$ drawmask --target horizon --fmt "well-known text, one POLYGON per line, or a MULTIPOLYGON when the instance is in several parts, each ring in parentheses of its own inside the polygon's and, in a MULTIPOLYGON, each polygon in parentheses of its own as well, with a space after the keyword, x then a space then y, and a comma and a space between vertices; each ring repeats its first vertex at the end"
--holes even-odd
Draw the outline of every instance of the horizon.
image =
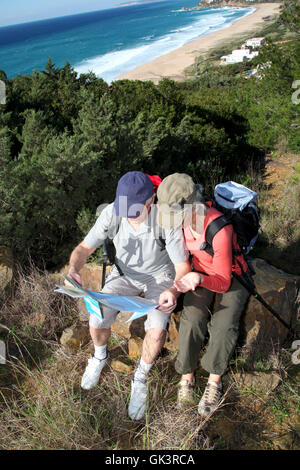
MULTIPOLYGON (((157 2, 162 2, 167 0, 131 0, 127 1, 115 0, 104 1, 103 7, 95 9, 91 6, 96 3, 98 4, 102 2, 91 0, 88 2, 91 9, 81 9, 78 10, 74 4, 74 0, 65 0, 63 8, 68 8, 68 4, 73 9, 75 6, 75 10, 72 12, 69 10, 61 9, 58 5, 57 8, 61 11, 58 11, 49 16, 43 16, 43 11, 50 11, 47 7, 49 3, 53 4, 53 0, 48 0, 44 2, 43 9, 36 13, 40 17, 35 17, 34 14, 26 18, 22 17, 22 9, 18 20, 12 20, 11 17, 1 15, 0 28, 15 26, 31 23, 46 21, 64 17, 81 15, 81 14, 97 12, 111 9, 128 7, 139 4, 157 2)), ((12 3, 14 4, 5 7, 1 6, 3 11, 6 7, 6 14, 12 14, 16 7, 14 6, 22 0, 17 0, 12 3)), ((32 7, 36 4, 41 3, 37 0, 28 0, 27 4, 29 3, 32 7)), ((81 5, 81 0, 78 4, 76 5, 81 5)), ((57 0, 57 5, 59 1, 57 0)), ((89 8, 89 6, 84 7, 89 8)))

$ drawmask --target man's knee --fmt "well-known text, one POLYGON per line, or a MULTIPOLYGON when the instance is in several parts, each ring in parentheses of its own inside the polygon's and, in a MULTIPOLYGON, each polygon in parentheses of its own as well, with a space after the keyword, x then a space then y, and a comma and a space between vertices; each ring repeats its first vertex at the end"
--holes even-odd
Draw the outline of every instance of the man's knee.
POLYGON ((148 339, 153 342, 160 342, 164 340, 166 335, 166 330, 159 328, 151 328, 149 329, 148 329, 146 334, 147 338, 148 339))
POLYGON ((148 313, 147 320, 146 320, 144 325, 146 333, 151 329, 158 330, 162 330, 167 331, 168 329, 170 320, 170 316, 156 309, 155 309, 148 313))

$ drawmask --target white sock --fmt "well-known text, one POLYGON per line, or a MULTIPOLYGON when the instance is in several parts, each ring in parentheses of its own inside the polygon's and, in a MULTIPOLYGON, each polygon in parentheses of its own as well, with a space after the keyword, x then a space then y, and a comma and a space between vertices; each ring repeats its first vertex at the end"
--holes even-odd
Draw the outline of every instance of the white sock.
POLYGON ((95 352, 94 353, 94 358, 95 356, 98 360, 102 360, 105 359, 107 356, 107 345, 99 346, 94 345, 95 352))
POLYGON ((133 379, 144 383, 146 382, 146 376, 149 372, 153 364, 149 364, 145 363, 143 359, 141 359, 138 367, 136 371, 133 379))

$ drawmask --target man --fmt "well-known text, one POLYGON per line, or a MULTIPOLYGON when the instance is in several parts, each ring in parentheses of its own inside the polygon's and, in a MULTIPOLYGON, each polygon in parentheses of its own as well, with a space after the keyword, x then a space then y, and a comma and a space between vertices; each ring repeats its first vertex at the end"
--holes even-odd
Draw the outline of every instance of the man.
MULTIPOLYGON (((157 219, 157 208, 153 204, 155 196, 152 182, 146 174, 134 171, 126 173, 118 182, 115 201, 104 209, 93 227, 85 238, 71 254, 68 275, 81 284, 80 271, 89 256, 102 244, 113 228, 114 234, 113 240, 116 250, 116 264, 109 274, 102 292, 111 294, 136 296, 144 291, 145 297, 159 308, 149 311, 145 325, 146 333, 143 344, 142 357, 131 384, 131 395, 128 412, 130 417, 135 420, 141 419, 145 414, 147 393, 146 377, 161 349, 165 340, 171 312, 174 310, 179 293, 173 286, 174 279, 180 279, 191 270, 187 251, 184 244, 182 230, 163 230, 165 244, 159 239, 157 219)), ((107 343, 111 333, 111 326, 119 312, 107 307, 101 307, 104 319, 102 323, 95 315, 90 315, 90 332, 95 348, 94 355, 90 358, 81 383, 82 388, 90 389, 97 384, 102 370, 108 358, 107 343)))

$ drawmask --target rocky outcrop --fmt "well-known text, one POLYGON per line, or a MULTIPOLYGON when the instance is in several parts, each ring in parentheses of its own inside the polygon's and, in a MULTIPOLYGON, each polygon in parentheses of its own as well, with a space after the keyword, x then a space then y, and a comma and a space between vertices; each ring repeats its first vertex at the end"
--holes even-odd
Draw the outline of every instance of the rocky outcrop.
POLYGON ((277 373, 271 372, 267 372, 255 371, 250 373, 244 372, 240 372, 232 373, 233 378, 238 387, 245 389, 251 389, 261 393, 268 394, 272 392, 281 382, 281 377, 277 373))
POLYGON ((87 326, 79 325, 75 325, 64 330, 64 331, 60 339, 60 344, 64 347, 70 352, 76 353, 83 346, 87 344, 90 339, 89 330, 87 326))
MULTIPOLYGON (((257 291, 263 298, 280 316, 284 321, 290 325, 295 326, 299 317, 300 297, 300 277, 288 274, 272 266, 260 258, 253 261, 253 266, 256 273, 253 278, 256 286, 257 291)), ((265 353, 275 347, 283 344, 289 333, 287 329, 256 299, 252 296, 249 303, 241 324, 242 336, 244 333, 244 348, 253 351, 265 353)))

